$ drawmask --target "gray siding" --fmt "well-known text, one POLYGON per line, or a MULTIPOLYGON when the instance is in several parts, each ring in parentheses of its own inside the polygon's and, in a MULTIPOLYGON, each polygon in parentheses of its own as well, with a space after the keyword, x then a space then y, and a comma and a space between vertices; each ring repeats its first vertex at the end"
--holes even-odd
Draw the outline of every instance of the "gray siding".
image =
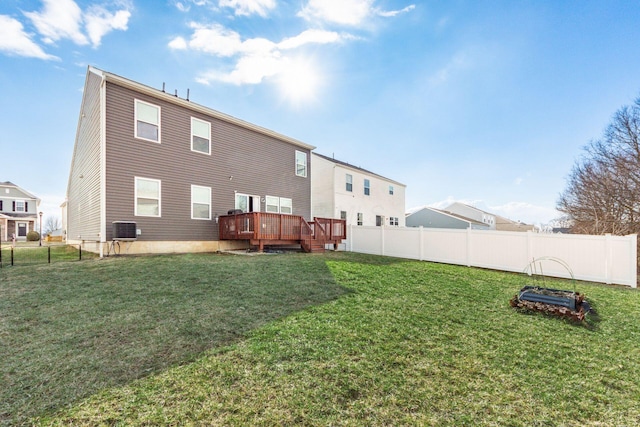
MULTIPOLYGON (((218 226, 214 220, 215 214, 222 215, 234 208, 235 192, 259 196, 263 199, 267 195, 291 198, 293 202, 293 214, 310 218, 311 175, 309 150, 184 107, 171 102, 171 95, 159 93, 157 98, 108 82, 106 100, 106 209, 107 241, 112 238, 112 221, 135 220, 141 232, 140 240, 167 241, 204 241, 218 239, 218 226), (134 138, 134 98, 161 106, 161 144, 134 138), (134 216, 134 180, 135 176, 161 180, 161 218, 134 216), (207 186, 212 188, 212 220, 191 220, 191 185, 207 186), (190 134, 191 116, 211 123, 211 156, 191 151, 190 134), (297 177, 295 173, 295 150, 307 152, 307 178, 297 177)), ((260 211, 266 208, 262 201, 260 211)))
POLYGON ((406 217, 406 227, 417 227, 422 226, 428 228, 466 229, 470 226, 469 222, 464 221, 429 209, 422 209, 411 214, 406 217))
POLYGON ((100 154, 100 88, 101 78, 88 71, 83 97, 67 191, 68 203, 67 215, 68 239, 73 240, 82 239, 97 240, 100 232, 100 214, 101 210, 100 191, 100 179, 101 175, 100 154))

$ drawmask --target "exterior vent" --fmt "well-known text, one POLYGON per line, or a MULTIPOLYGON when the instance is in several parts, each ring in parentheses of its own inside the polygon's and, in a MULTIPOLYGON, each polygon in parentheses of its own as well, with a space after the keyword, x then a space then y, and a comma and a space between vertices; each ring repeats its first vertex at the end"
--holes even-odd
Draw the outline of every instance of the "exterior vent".
POLYGON ((137 236, 137 227, 136 222, 126 221, 114 221, 112 224, 113 237, 112 235, 113 240, 136 240, 137 236))

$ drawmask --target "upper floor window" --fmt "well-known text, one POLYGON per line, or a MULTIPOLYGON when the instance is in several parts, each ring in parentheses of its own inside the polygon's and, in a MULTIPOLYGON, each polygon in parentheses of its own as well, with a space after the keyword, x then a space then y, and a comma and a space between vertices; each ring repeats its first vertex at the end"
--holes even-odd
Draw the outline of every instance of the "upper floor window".
POLYGON ((389 195, 393 195, 394 193, 394 188, 391 184, 389 187, 389 195))
POLYGON ((369 194, 370 196, 370 181, 369 179, 365 179, 364 182, 364 194, 368 196, 369 194))
POLYGON ((348 192, 352 192, 353 186, 353 178, 351 174, 346 174, 346 191, 348 192))
POLYGON ((211 219, 211 188, 195 185, 191 185, 191 215, 192 219, 203 219, 207 220, 211 219))
POLYGON ((160 142, 160 107, 140 100, 135 100, 135 119, 136 123, 135 130, 135 137, 138 138, 156 142, 160 142))
POLYGON ((296 166, 295 172, 297 176, 303 177, 307 177, 307 154, 303 152, 299 151, 295 151, 295 160, 296 166))
POLYGON ((142 216, 161 217, 161 180, 135 177, 135 210, 134 214, 137 216, 142 216))
POLYGON ((191 150, 193 151, 200 152, 206 154, 210 154, 211 127, 211 123, 192 117, 191 120, 191 150))
POLYGON ((23 201, 24 200, 14 201, 14 209, 12 209, 16 212, 26 212, 27 206, 27 202, 23 201))

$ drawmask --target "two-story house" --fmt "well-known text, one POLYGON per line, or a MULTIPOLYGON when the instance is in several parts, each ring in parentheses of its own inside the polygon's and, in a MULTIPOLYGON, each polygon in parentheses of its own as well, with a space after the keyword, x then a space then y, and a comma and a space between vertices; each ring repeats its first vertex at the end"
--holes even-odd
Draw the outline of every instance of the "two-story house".
POLYGON ((406 185, 345 162, 313 152, 311 156, 312 170, 312 208, 313 216, 331 218, 345 219, 347 225, 372 226, 405 226, 405 195, 406 185))
POLYGON ((0 238, 3 241, 10 241, 14 235, 18 241, 26 241, 27 232, 37 230, 38 212, 40 203, 40 199, 23 189, 12 183, 8 182, 0 182, 0 238))
POLYGON ((455 202, 450 205, 443 210, 449 212, 469 218, 476 221, 487 225, 489 230, 496 230, 496 216, 492 214, 472 206, 459 202, 455 202))
POLYGON ((91 243, 102 250, 119 237, 120 225, 125 224, 125 234, 129 235, 132 225, 136 234, 127 248, 127 253, 144 253, 214 251, 234 247, 238 242, 221 241, 219 237, 218 218, 232 210, 289 214, 311 218, 311 175, 310 154, 313 146, 165 92, 89 66, 86 77, 65 203, 67 239, 69 243, 91 243))

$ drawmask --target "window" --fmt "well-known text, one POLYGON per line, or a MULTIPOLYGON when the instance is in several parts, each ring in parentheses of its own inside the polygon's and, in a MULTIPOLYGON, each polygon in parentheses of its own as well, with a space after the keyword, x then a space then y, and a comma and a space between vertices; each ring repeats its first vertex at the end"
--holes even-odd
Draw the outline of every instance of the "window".
POLYGON ((390 185, 389 188, 389 195, 393 195, 394 193, 394 187, 390 185))
POLYGON ((211 188, 195 185, 191 185, 191 219, 203 219, 207 220, 211 219, 211 188))
POLYGON ((279 197, 270 196, 266 196, 266 212, 277 213, 279 213, 280 209, 280 201, 279 197))
POLYGON ((379 215, 376 215, 376 226, 382 226, 383 224, 383 217, 379 215))
POLYGON ((292 214, 292 199, 288 198, 279 197, 273 196, 265 196, 266 206, 266 210, 267 212, 287 214, 292 214))
POLYGON ((138 138, 156 142, 160 142, 160 107, 139 100, 135 100, 135 119, 136 123, 135 130, 135 137, 138 138))
POLYGON ((161 184, 160 180, 135 177, 135 216, 142 216, 161 217, 161 184))
POLYGON ((27 207, 26 209, 27 203, 24 201, 15 201, 14 204, 14 209, 12 209, 16 212, 26 212, 27 207))
POLYGON ((236 193, 235 198, 235 209, 241 210, 246 213, 247 212, 260 212, 260 196, 251 196, 246 194, 236 193))
POLYGON ((296 176, 305 177, 307 177, 307 154, 303 152, 299 151, 295 151, 295 155, 296 171, 295 169, 296 176))
POLYGON ((192 117, 191 120, 191 150, 193 151, 200 152, 206 154, 210 154, 211 125, 211 123, 192 117))
POLYGON ((364 194, 368 196, 369 194, 370 196, 370 183, 369 179, 365 179, 364 182, 364 194))
POLYGON ((347 219, 347 212, 345 211, 340 211, 340 219, 345 220, 347 219))
POLYGON ((392 226, 399 226, 399 218, 397 217, 390 217, 389 220, 389 225, 392 226))
POLYGON ((346 191, 348 192, 352 192, 353 184, 353 178, 351 174, 346 174, 346 191))
POLYGON ((362 226, 363 224, 363 214, 361 213, 357 213, 357 224, 358 226, 362 226))

